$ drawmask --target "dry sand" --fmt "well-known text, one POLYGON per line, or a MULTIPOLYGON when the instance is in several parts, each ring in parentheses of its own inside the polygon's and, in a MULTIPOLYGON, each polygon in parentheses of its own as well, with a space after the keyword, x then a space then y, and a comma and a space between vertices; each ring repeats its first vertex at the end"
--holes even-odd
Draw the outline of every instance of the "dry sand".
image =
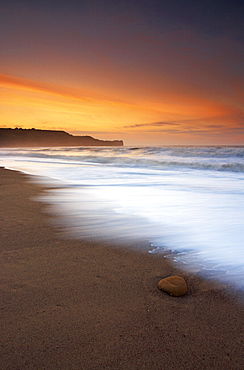
POLYGON ((1 362, 1 369, 136 369, 227 369, 240 370, 244 368, 243 357, 243 307, 240 301, 241 293, 225 290, 220 286, 205 281, 186 273, 181 273, 164 258, 146 253, 132 251, 97 243, 62 239, 59 228, 51 226, 50 215, 45 214, 45 205, 30 199, 41 192, 41 188, 27 181, 28 176, 0 168, 1 254, 1 362), (174 298, 157 290, 156 284, 161 278, 179 273, 187 280, 189 292, 185 297, 174 298))

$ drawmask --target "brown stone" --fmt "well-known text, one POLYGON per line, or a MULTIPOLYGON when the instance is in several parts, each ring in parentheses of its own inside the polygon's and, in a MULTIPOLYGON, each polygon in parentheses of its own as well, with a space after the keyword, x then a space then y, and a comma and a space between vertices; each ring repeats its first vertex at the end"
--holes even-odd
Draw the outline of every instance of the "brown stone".
POLYGON ((159 281, 158 283, 158 287, 159 289, 164 291, 173 296, 182 296, 186 294, 187 292, 187 286, 186 282, 183 277, 177 276, 170 276, 159 281))

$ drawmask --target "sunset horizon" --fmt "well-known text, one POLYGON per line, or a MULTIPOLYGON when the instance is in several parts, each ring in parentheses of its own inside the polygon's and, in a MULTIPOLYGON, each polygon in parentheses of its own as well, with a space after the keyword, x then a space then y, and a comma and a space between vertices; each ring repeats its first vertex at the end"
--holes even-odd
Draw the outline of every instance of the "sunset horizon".
POLYGON ((103 140, 123 140, 126 146, 135 145, 155 146, 166 145, 244 145, 243 72, 243 38, 239 3, 232 7, 206 1, 198 5, 191 1, 177 2, 142 1, 139 5, 134 1, 113 3, 106 1, 72 1, 68 4, 54 1, 35 4, 27 0, 20 3, 14 0, 5 5, 0 5, 1 21, 0 104, 1 118, 0 127, 63 130, 73 135, 90 135, 103 140))

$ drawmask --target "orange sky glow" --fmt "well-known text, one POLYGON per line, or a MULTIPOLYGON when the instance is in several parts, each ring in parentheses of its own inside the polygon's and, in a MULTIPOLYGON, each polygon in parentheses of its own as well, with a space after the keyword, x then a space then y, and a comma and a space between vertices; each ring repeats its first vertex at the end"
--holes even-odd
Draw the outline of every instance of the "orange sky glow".
POLYGON ((244 112, 241 61, 242 43, 234 33, 232 37, 227 33, 207 35, 182 16, 182 22, 176 26, 175 17, 162 13, 160 18, 153 13, 149 18, 146 12, 134 6, 128 18, 128 9, 123 8, 124 18, 120 16, 112 9, 91 12, 88 4, 86 11, 74 14, 70 9, 60 9, 56 13, 44 3, 42 8, 28 6, 18 9, 11 7, 2 9, 4 20, 2 27, 4 43, 1 51, 2 57, 0 63, 0 101, 1 127, 14 127, 64 130, 75 135, 89 135, 102 139, 122 139, 126 145, 244 145, 244 112), (153 29, 149 28, 152 20, 157 24, 153 29), (162 25, 165 18, 167 26, 165 30, 162 25), (14 25, 16 34, 9 29, 14 25), (28 18, 30 22, 23 22, 28 18))

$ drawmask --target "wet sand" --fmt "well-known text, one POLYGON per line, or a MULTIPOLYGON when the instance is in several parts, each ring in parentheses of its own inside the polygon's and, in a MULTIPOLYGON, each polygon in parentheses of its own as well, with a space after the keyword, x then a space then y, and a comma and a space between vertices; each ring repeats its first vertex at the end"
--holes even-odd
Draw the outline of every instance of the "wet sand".
POLYGON ((1 264, 1 356, 1 369, 137 369, 227 369, 240 370, 244 368, 243 357, 243 306, 241 302, 242 294, 214 283, 205 281, 194 275, 181 272, 162 256, 151 255, 145 251, 137 252, 129 245, 124 248, 91 241, 73 240, 65 240, 60 228, 52 223, 52 216, 46 212, 46 205, 32 199, 44 189, 28 181, 28 175, 0 168, 1 264), (173 297, 157 290, 157 283, 162 277, 179 274, 187 280, 189 291, 184 297, 173 297))

